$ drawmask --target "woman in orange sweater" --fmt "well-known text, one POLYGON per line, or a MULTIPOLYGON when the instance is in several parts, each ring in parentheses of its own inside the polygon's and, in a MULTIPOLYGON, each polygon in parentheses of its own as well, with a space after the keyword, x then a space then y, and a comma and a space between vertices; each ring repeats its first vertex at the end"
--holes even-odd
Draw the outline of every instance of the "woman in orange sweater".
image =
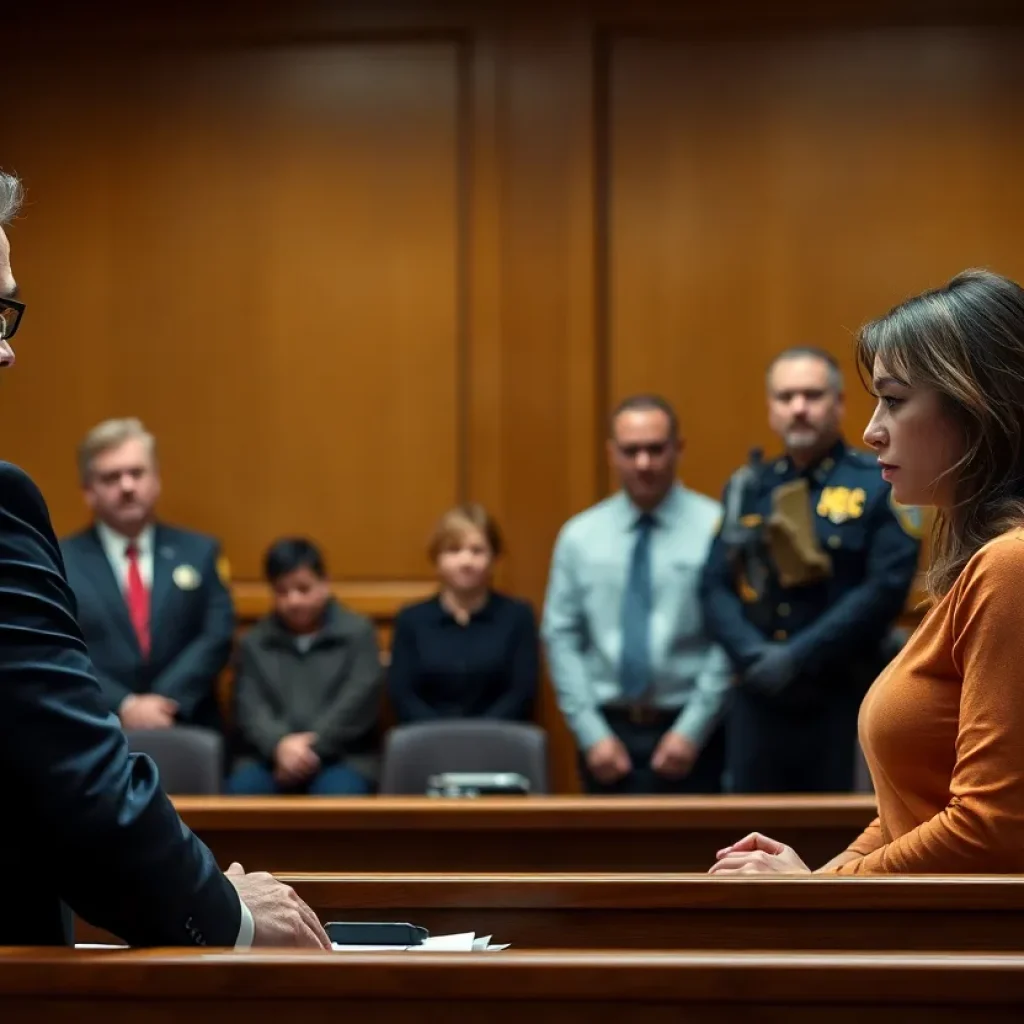
MULTIPOLYGON (((908 300, 862 330, 857 351, 859 366, 871 377, 878 404, 863 438, 875 451, 897 502, 937 508, 929 589, 934 603, 902 651, 876 680, 861 706, 858 729, 877 795, 878 817, 848 849, 817 870, 837 875, 928 873, 1018 873, 1024 871, 1024 618, 1021 593, 1024 580, 1024 288, 989 272, 967 271, 941 288, 908 300)), ((756 833, 719 852, 712 874, 810 873, 793 849, 756 833)))

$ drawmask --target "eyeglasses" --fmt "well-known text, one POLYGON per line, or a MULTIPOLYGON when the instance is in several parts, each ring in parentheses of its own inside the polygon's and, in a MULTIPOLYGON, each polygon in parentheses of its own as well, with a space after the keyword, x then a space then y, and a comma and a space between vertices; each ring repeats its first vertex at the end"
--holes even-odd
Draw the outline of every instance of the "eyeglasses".
POLYGON ((24 302, 11 298, 0 298, 0 339, 8 341, 14 337, 20 325, 26 306, 24 302))

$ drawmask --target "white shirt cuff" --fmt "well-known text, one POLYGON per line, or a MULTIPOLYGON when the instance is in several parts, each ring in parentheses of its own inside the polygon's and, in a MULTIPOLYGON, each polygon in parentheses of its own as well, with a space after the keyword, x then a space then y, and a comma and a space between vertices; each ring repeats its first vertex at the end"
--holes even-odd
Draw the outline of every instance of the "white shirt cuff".
POLYGON ((251 949, 253 942, 255 929, 253 917, 249 909, 244 902, 240 898, 240 904, 241 916, 239 930, 234 949, 251 949))

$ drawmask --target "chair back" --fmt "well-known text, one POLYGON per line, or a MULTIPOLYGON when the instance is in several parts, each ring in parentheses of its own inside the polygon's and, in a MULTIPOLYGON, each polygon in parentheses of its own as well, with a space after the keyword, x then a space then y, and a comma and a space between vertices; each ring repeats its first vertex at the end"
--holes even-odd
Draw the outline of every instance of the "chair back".
POLYGON ((222 736, 213 730, 192 726, 176 726, 168 729, 148 730, 131 730, 126 732, 131 751, 147 754, 157 765, 164 791, 172 795, 213 795, 222 792, 224 764, 224 741, 222 736))
POLYGON ((411 724, 393 728, 386 736, 379 793, 391 795, 421 795, 427 792, 429 776, 449 772, 517 772, 530 780, 531 793, 544 794, 549 791, 547 755, 547 736, 544 730, 533 724, 479 719, 467 719, 411 724))

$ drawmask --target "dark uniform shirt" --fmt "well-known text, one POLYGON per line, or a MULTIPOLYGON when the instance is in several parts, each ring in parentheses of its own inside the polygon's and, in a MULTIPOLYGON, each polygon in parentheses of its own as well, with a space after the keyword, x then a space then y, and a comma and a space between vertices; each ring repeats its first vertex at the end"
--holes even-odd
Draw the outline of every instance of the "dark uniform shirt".
POLYGON ((880 644, 902 610, 918 566, 921 530, 918 510, 895 504, 873 454, 849 448, 840 440, 818 463, 800 472, 786 456, 757 467, 739 509, 741 523, 757 537, 773 511, 773 491, 780 485, 806 476, 815 537, 832 562, 829 576, 800 586, 783 587, 776 567, 768 559, 760 561, 766 577, 759 594, 751 588, 735 546, 723 539, 721 527, 703 572, 701 598, 708 631, 723 646, 735 666, 742 671, 754 661, 767 642, 786 642, 804 678, 841 673, 858 665, 876 669, 880 644))

